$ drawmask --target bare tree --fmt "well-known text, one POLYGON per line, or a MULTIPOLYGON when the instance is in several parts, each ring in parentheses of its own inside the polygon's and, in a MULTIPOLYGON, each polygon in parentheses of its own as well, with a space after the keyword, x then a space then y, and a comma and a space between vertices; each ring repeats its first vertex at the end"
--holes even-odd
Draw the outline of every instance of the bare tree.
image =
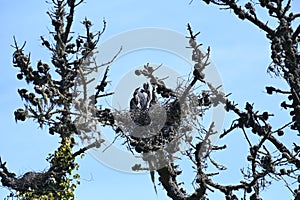
MULTIPOLYGON (((158 96, 169 99, 167 104, 159 103, 170 112, 165 125, 158 136, 145 139, 141 138, 135 138, 129 135, 130 146, 135 146, 135 150, 142 155, 144 160, 148 160, 152 176, 152 182, 155 172, 159 176, 158 180, 167 192, 168 196, 173 199, 209 199, 208 193, 216 190, 224 194, 226 200, 247 199, 256 200, 261 199, 261 192, 267 187, 272 185, 272 181, 283 181, 296 200, 300 199, 300 179, 299 172, 300 162, 299 158, 300 148, 298 143, 299 137, 299 92, 300 86, 298 74, 299 68, 299 41, 300 25, 295 23, 300 14, 291 12, 291 0, 286 1, 278 0, 260 0, 256 2, 248 2, 243 6, 232 0, 206 0, 203 2, 214 4, 225 10, 231 10, 242 20, 248 20, 260 29, 264 31, 271 44, 271 56, 272 62, 267 68, 269 73, 286 81, 290 89, 286 91, 269 85, 265 87, 267 94, 271 95, 275 93, 281 94, 287 97, 286 101, 279 102, 280 106, 288 111, 291 117, 290 121, 283 121, 281 127, 275 128, 269 122, 270 117, 277 117, 270 111, 261 112, 256 110, 252 102, 245 102, 245 107, 241 108, 215 87, 208 83, 208 90, 198 94, 191 90, 197 83, 206 83, 204 69, 209 66, 207 62, 210 51, 209 47, 206 53, 202 53, 196 40, 197 34, 193 33, 190 25, 188 25, 190 49, 193 48, 192 60, 195 62, 192 81, 183 88, 183 92, 174 91, 174 96, 166 95, 168 90, 156 90, 158 96), (185 127, 183 113, 187 110, 191 111, 190 107, 184 107, 187 94, 196 97, 199 109, 195 113, 191 112, 185 113, 184 116, 204 115, 206 110, 223 103, 225 111, 235 113, 236 117, 229 128, 225 129, 220 138, 224 137, 235 130, 239 130, 244 134, 249 150, 249 155, 245 155, 249 163, 247 169, 240 169, 244 178, 235 184, 226 185, 214 180, 217 175, 227 168, 210 157, 217 151, 226 151, 226 146, 214 146, 210 144, 209 136, 215 134, 213 122, 209 127, 202 129, 199 125, 197 130, 202 131, 207 136, 187 140, 190 145, 190 149, 181 153, 189 158, 194 164, 195 173, 194 190, 193 194, 187 194, 177 178, 182 172, 173 153, 180 151, 176 142, 181 140, 181 135, 185 135, 186 140, 188 135, 182 134, 182 126, 186 131, 189 126, 185 127), (274 18, 277 25, 273 27, 269 26, 267 21, 262 21, 256 9, 267 10, 271 22, 274 18), (292 145, 282 142, 281 138, 287 131, 291 136, 295 140, 292 145), (165 144, 166 139, 168 144, 176 141, 171 153, 167 150, 169 146, 165 144), (149 156, 149 151, 158 151, 152 147, 157 147, 161 153, 149 156), (154 168, 152 164, 160 162, 164 164, 154 168), (241 197, 236 196, 238 191, 244 192, 241 197)), ((138 71, 137 75, 143 74, 160 89, 160 84, 155 81, 151 81, 153 70, 146 65, 144 71, 138 71)), ((138 165, 133 169, 137 170, 142 166, 138 165)), ((188 100, 188 105, 196 105, 188 100)), ((139 113, 145 112, 141 109, 137 109, 139 113)), ((147 120, 141 119, 145 121, 136 123, 142 124, 147 120)), ((191 117, 187 121, 192 122, 191 117)))
MULTIPOLYGON (((274 115, 270 112, 260 112, 255 109, 252 103, 246 101, 244 109, 239 108, 233 101, 217 92, 213 93, 216 89, 210 88, 207 97, 207 102, 206 106, 212 106, 214 97, 219 96, 218 103, 225 103, 224 107, 226 111, 235 113, 237 115, 236 119, 232 120, 232 125, 221 134, 220 138, 225 137, 229 133, 236 129, 240 130, 244 135, 249 146, 249 155, 246 155, 249 165, 247 169, 241 171, 244 177, 244 179, 233 185, 227 185, 214 181, 214 177, 220 172, 207 172, 209 166, 213 166, 221 171, 226 168, 209 157, 217 150, 226 150, 226 146, 220 147, 212 147, 211 151, 203 157, 200 153, 205 140, 201 140, 192 145, 191 151, 187 151, 186 153, 195 165, 196 172, 195 185, 195 192, 187 195, 176 180, 177 175, 179 174, 176 165, 171 161, 168 166, 155 170, 159 176, 159 180, 167 192, 168 196, 174 199, 209 199, 206 195, 209 191, 213 191, 218 190, 223 193, 226 199, 261 199, 260 194, 271 182, 271 180, 283 180, 293 195, 295 200, 300 199, 300 182, 299 169, 300 165, 299 154, 300 150, 298 142, 299 134, 299 79, 298 75, 299 67, 299 50, 298 46, 299 42, 300 25, 295 24, 300 15, 291 12, 291 0, 285 2, 281 0, 260 0, 257 2, 248 2, 243 6, 239 5, 237 1, 231 0, 204 0, 207 4, 211 3, 216 5, 222 9, 231 10, 242 20, 248 20, 266 33, 266 37, 271 41, 271 57, 273 62, 268 67, 268 72, 284 79, 290 87, 290 91, 285 91, 269 86, 266 87, 266 92, 271 95, 277 93, 287 96, 287 100, 279 103, 281 107, 287 110, 291 116, 291 120, 287 122, 282 122, 282 126, 278 128, 273 128, 269 122, 269 118, 274 115), (270 27, 267 21, 261 21, 255 9, 266 9, 271 19, 277 19, 277 27, 270 27), (292 147, 284 143, 279 139, 286 132, 291 132, 295 139, 292 147), (243 197, 237 198, 236 191, 244 191, 243 197), (249 135, 255 135, 256 140, 251 140, 249 135)), ((195 67, 201 63, 205 57, 201 57, 197 52, 197 44, 194 37, 198 34, 193 34, 189 25, 188 27, 190 34, 190 44, 192 48, 195 47, 192 55, 199 55, 195 58, 202 58, 199 63, 199 59, 191 58, 196 62, 195 67)), ((212 125, 208 130, 208 134, 213 129, 212 125)), ((204 106, 203 101, 200 101, 199 106, 204 106)), ((194 73, 195 79, 199 73, 194 73)))
POLYGON ((200 49, 201 45, 196 40, 200 33, 194 33, 190 25, 187 26, 187 39, 192 52, 193 70, 189 79, 180 83, 175 89, 170 89, 162 77, 155 76, 156 68, 148 64, 135 72, 137 76, 145 76, 149 81, 143 85, 143 89, 136 88, 130 101, 130 111, 114 112, 107 108, 103 108, 98 100, 102 97, 114 94, 104 92, 108 81, 107 76, 110 64, 114 59, 98 66, 93 57, 100 37, 105 29, 105 21, 103 31, 92 32, 92 23, 86 18, 82 23, 87 33, 75 37, 71 31, 75 8, 84 1, 70 0, 52 0, 53 10, 48 12, 54 30, 50 33, 52 40, 41 37, 42 45, 52 53, 51 65, 39 60, 34 68, 31 64, 30 55, 24 53, 25 44, 21 46, 14 40, 13 65, 20 70, 16 77, 33 86, 31 92, 23 88, 18 90, 20 96, 24 101, 24 107, 15 111, 15 119, 22 121, 31 118, 42 127, 49 127, 49 134, 58 134, 61 140, 59 148, 48 157, 49 169, 43 172, 28 172, 19 177, 8 169, 5 162, 0 160, 0 175, 2 185, 13 190, 10 196, 25 199, 74 199, 74 191, 77 185, 76 181, 81 175, 72 173, 79 167, 75 159, 91 148, 99 147, 103 141, 101 134, 97 129, 98 124, 111 127, 131 153, 140 155, 148 164, 146 168, 138 164, 132 167, 133 170, 149 170, 154 186, 157 174, 158 179, 170 198, 177 200, 209 199, 209 192, 218 191, 224 194, 226 200, 248 199, 253 200, 261 199, 261 192, 274 180, 283 180, 296 200, 300 200, 300 178, 299 174, 300 162, 299 156, 300 148, 297 140, 290 146, 281 142, 281 136, 288 132, 296 138, 300 136, 300 103, 299 96, 300 86, 298 74, 300 61, 299 42, 300 25, 294 24, 300 15, 290 12, 291 0, 258 0, 258 2, 248 2, 243 6, 234 0, 202 0, 208 4, 214 4, 225 10, 232 10, 240 19, 249 21, 265 32, 271 43, 271 57, 273 62, 268 67, 268 72, 285 80, 290 88, 289 92, 267 85, 266 92, 271 95, 277 93, 287 97, 286 101, 279 103, 282 108, 290 112, 291 120, 283 123, 279 128, 274 128, 269 121, 270 117, 278 117, 267 111, 261 112, 256 110, 252 102, 245 102, 245 108, 240 108, 231 100, 229 95, 222 92, 219 86, 215 86, 206 79, 205 71, 209 66, 210 47, 205 53, 200 49), (248 161, 248 168, 240 171, 244 178, 235 184, 226 185, 215 180, 216 176, 227 168, 211 157, 219 151, 226 153, 226 145, 217 146, 212 143, 210 138, 216 134, 214 121, 206 128, 199 121, 209 109, 222 105, 227 112, 234 112, 236 116, 229 128, 225 129, 220 138, 226 137, 230 133, 235 134, 236 129, 244 134, 249 150, 249 155, 245 155, 248 161), (182 172, 178 163, 178 154, 190 160, 193 165, 195 176, 193 184, 194 190, 191 194, 187 193, 177 178, 182 172), (97 85, 93 94, 89 94, 87 88, 94 80, 88 76, 101 68, 106 67, 102 80, 97 85), (270 17, 278 22, 276 27, 270 27, 266 21, 260 21, 258 9, 266 9, 270 17), (75 144, 82 141, 89 144, 79 149, 75 144), (206 85, 206 89, 199 91, 194 89, 198 85, 206 85), (154 123, 165 116, 164 126, 154 123), (179 148, 182 142, 190 147, 183 151, 179 148), (242 191, 243 196, 238 197, 237 191, 242 191), (196 131, 198 135, 194 137, 190 134, 196 131), (151 123, 151 128, 143 128, 151 123))
MULTIPOLYGON (((49 2, 52 6, 52 10, 47 12, 52 24, 53 30, 49 34, 49 40, 41 35, 40 40, 47 51, 51 52, 51 63, 48 64, 40 60, 33 67, 30 54, 24 53, 25 43, 20 46, 15 39, 13 47, 15 51, 13 55, 13 67, 20 69, 16 77, 20 80, 24 80, 28 85, 32 86, 32 90, 21 88, 17 90, 24 103, 24 107, 17 109, 14 113, 16 122, 32 119, 38 124, 40 128, 47 127, 50 135, 57 134, 60 138, 59 147, 45 159, 49 162, 49 167, 46 171, 40 172, 31 171, 19 176, 9 171, 6 162, 0 159, 0 174, 2 186, 9 188, 12 192, 8 197, 26 199, 74 199, 74 191, 79 182, 80 175, 74 172, 79 168, 76 158, 89 149, 95 147, 99 147, 103 141, 98 137, 97 132, 90 134, 89 133, 95 126, 95 121, 89 123, 82 118, 84 109, 88 109, 84 102, 88 101, 95 104, 95 99, 103 97, 111 94, 105 94, 104 89, 107 84, 106 73, 97 87, 96 98, 92 99, 87 99, 86 88, 90 80, 86 79, 86 75, 102 67, 108 67, 109 62, 98 67, 93 58, 93 53, 100 38, 105 29, 106 25, 105 20, 103 26, 103 30, 99 31, 92 31, 92 22, 85 18, 82 23, 85 29, 85 33, 77 36, 71 31, 76 7, 83 3, 83 1, 70 0, 66 1, 62 0, 53 0, 49 2), (79 148, 75 145, 78 139, 91 141, 86 147, 79 148)), ((103 108, 97 108, 94 106, 93 112, 101 114, 101 118, 97 119, 97 123, 108 125, 113 125, 113 119, 108 110, 103 108)))

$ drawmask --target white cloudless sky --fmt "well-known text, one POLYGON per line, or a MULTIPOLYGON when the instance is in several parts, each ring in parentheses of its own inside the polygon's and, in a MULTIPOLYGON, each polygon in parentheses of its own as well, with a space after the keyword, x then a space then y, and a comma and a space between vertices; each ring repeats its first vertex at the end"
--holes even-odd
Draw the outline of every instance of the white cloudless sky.
MULTIPOLYGON (((220 10, 214 6, 209 6, 198 0, 189 5, 189 0, 167 0, 163 1, 155 0, 150 1, 136 0, 116 0, 112 1, 86 0, 76 11, 73 30, 76 34, 85 31, 80 22, 86 17, 92 21, 96 28, 101 29, 103 17, 107 22, 107 28, 100 41, 100 50, 101 43, 118 34, 134 29, 148 27, 154 27, 170 29, 186 35, 186 24, 190 23, 195 31, 201 31, 198 41, 203 43, 204 48, 211 46, 211 57, 218 69, 222 77, 226 94, 232 92, 231 98, 243 108, 246 101, 255 102, 255 108, 262 110, 275 110, 281 119, 273 122, 278 126, 288 119, 287 113, 283 112, 279 107, 281 97, 272 98, 264 92, 265 85, 271 84, 287 88, 282 79, 269 77, 266 70, 271 61, 269 44, 263 32, 248 22, 241 21, 228 10, 220 10)), ((43 1, 35 1, 1 0, 0 21, 1 26, 0 41, 0 105, 1 109, 0 116, 0 155, 3 161, 7 161, 7 167, 20 175, 30 170, 41 171, 49 167, 45 159, 48 153, 52 152, 57 146, 58 137, 47 134, 47 129, 39 130, 36 124, 30 121, 15 123, 13 112, 18 108, 23 106, 16 90, 21 87, 27 87, 23 81, 19 81, 16 77, 17 69, 12 66, 13 36, 15 36, 20 45, 26 40, 26 52, 31 52, 32 63, 34 66, 37 60, 50 61, 51 54, 41 45, 40 35, 49 38, 48 33, 52 28, 46 12, 51 7, 43 1)), ((76 191, 76 197, 81 200, 86 199, 162 200, 168 198, 165 191, 157 184, 159 194, 155 194, 149 174, 135 174, 121 172, 105 166, 88 154, 80 162, 81 184, 76 191)), ((232 168, 222 176, 223 183, 238 183, 240 176, 240 168, 244 167, 246 157, 241 154, 249 152, 243 145, 244 139, 242 135, 237 132, 220 141, 219 145, 227 143, 229 147, 228 152, 216 156, 224 163, 232 168)), ((118 67, 123 67, 129 71, 133 65, 142 65, 153 60, 131 63, 129 59, 134 59, 135 54, 114 63, 109 76, 113 81, 114 73, 118 73, 118 67)), ((275 188, 266 194, 264 199, 292 199, 283 184, 276 184, 275 188)), ((229 127, 233 115, 228 114, 223 128, 229 127)), ((0 188, 0 200, 10 192, 4 188, 0 188)), ((172 66, 173 62, 163 61, 165 65, 172 66)), ((299 12, 299 1, 293 5, 299 12)), ((154 61, 159 63, 159 53, 155 52, 158 57, 154 61)), ((214 199, 219 199, 219 196, 214 195, 214 199)), ((193 170, 184 166, 185 170, 193 170)), ((186 182, 189 188, 190 182, 186 182)))

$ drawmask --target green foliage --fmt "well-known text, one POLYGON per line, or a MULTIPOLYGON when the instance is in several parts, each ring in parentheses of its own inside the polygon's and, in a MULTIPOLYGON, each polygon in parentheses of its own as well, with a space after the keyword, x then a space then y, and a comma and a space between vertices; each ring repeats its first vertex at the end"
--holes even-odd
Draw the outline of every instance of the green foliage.
MULTIPOLYGON (((77 101, 79 95, 86 92, 87 81, 85 76, 89 73, 90 68, 84 63, 90 63, 91 54, 95 49, 101 35, 105 28, 105 21, 103 30, 95 33, 91 31, 92 24, 89 20, 85 19, 82 23, 86 31, 84 35, 79 35, 74 39, 71 29, 75 12, 75 8, 83 2, 82 0, 52 0, 52 9, 48 13, 54 30, 48 34, 54 39, 50 41, 41 36, 41 41, 46 50, 51 52, 51 65, 40 60, 37 62, 36 67, 32 66, 30 54, 24 53, 25 44, 20 47, 14 37, 14 45, 15 51, 13 55, 13 67, 20 69, 16 77, 20 80, 24 80, 32 90, 23 88, 17 90, 24 103, 24 107, 17 109, 14 113, 16 122, 32 119, 42 128, 47 127, 50 135, 58 134, 60 140, 58 148, 46 158, 50 165, 48 170, 41 172, 28 172, 19 177, 9 171, 6 166, 6 162, 2 163, 0 158, 0 177, 3 186, 7 187, 16 192, 11 194, 6 198, 15 198, 27 200, 38 199, 55 199, 70 200, 74 199, 74 192, 76 188, 80 183, 80 175, 76 172, 79 167, 75 157, 80 156, 82 159, 86 150, 95 147, 99 147, 101 143, 97 136, 95 142, 76 151, 74 147, 77 142, 74 140, 81 140, 84 134, 87 139, 86 132, 91 132, 90 127, 87 127, 88 121, 83 121, 83 126, 80 126, 80 106, 82 102, 77 101), (82 91, 77 88, 83 88, 82 91)), ((103 81, 104 86, 101 87, 103 91, 108 82, 103 81)), ((100 118, 99 123, 108 121, 100 118)), ((92 67, 96 70, 99 68, 94 66, 92 67)), ((83 95, 85 101, 87 97, 83 95)))

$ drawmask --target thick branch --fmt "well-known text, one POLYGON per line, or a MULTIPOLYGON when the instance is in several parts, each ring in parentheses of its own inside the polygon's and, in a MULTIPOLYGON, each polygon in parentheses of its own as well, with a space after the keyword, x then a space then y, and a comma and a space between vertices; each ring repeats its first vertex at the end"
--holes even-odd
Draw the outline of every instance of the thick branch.
POLYGON ((157 171, 160 177, 159 176, 159 181, 160 181, 167 192, 167 195, 174 200, 185 200, 185 195, 182 191, 177 184, 176 179, 176 175, 174 172, 173 168, 170 163, 169 165, 158 170, 157 171))

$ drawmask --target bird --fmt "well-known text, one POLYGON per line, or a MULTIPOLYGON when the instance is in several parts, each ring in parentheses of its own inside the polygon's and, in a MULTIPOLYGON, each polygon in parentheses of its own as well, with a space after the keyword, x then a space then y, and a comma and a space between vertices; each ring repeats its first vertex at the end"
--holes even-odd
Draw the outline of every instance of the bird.
POLYGON ((148 83, 144 83, 143 86, 143 88, 139 91, 138 92, 138 96, 140 100, 140 105, 142 110, 145 110, 149 108, 149 106, 150 100, 149 102, 150 94, 149 85, 148 83))
POLYGON ((134 90, 133 96, 130 101, 130 109, 131 111, 135 110, 140 109, 144 111, 148 110, 150 106, 151 98, 152 94, 151 93, 150 88, 148 83, 144 83, 142 88, 139 87, 134 90))
POLYGON ((133 94, 133 96, 130 101, 130 111, 134 111, 140 108, 140 99, 138 93, 140 88, 138 88, 140 87, 136 88, 133 94))

